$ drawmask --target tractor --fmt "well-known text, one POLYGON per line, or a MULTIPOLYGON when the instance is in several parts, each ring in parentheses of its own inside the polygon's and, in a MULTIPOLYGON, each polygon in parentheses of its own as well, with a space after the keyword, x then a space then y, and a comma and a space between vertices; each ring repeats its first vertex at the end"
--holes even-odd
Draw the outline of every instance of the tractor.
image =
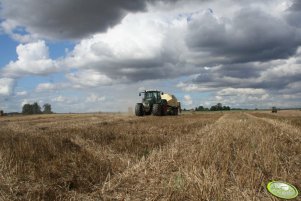
POLYGON ((179 112, 181 112, 181 106, 180 102, 178 102, 175 96, 156 90, 145 90, 144 92, 140 92, 138 96, 142 96, 142 103, 137 103, 135 107, 135 112, 136 116, 152 115, 156 116, 173 115, 178 115, 179 112))

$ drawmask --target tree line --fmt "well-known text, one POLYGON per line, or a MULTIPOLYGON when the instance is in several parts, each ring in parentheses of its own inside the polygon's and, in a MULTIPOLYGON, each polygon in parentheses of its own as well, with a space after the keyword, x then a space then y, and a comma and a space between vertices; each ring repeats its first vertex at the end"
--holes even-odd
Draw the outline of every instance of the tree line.
MULTIPOLYGON (((194 109, 196 111, 225 111, 230 110, 232 109, 228 106, 223 106, 222 103, 216 103, 218 104, 214 105, 209 108, 203 106, 199 106, 194 109)), ((186 110, 185 108, 184 111, 186 110)))
POLYGON ((28 115, 31 114, 50 114, 54 113, 52 111, 51 105, 47 103, 43 105, 43 111, 40 105, 36 102, 32 104, 24 104, 22 110, 22 114, 28 115))

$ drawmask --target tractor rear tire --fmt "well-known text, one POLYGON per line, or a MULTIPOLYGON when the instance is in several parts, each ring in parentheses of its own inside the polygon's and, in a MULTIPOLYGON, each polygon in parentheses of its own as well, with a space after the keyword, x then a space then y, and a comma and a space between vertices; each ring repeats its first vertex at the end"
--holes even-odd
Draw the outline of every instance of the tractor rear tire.
POLYGON ((135 112, 136 116, 143 116, 144 115, 144 111, 143 104, 141 103, 137 103, 135 107, 135 112))
POLYGON ((177 116, 178 114, 178 108, 175 108, 174 111, 174 115, 177 116))
POLYGON ((152 114, 155 116, 161 116, 162 114, 162 108, 160 104, 154 104, 153 107, 152 114))
POLYGON ((167 103, 162 102, 164 103, 161 105, 161 113, 162 111, 161 115, 163 116, 166 116, 167 114, 168 107, 167 103))

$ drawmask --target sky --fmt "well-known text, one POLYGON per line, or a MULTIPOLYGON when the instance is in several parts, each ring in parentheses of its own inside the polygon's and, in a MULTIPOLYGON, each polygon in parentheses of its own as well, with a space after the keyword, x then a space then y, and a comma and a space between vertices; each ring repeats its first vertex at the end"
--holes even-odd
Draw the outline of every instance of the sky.
POLYGON ((102 1, 96 0, 54 0, 50 1, 30 0, 0 0, 0 110, 7 112, 21 112, 23 104, 37 102, 41 105, 51 103, 53 112, 91 112, 126 111, 140 101, 139 92, 146 89, 156 89, 173 94, 181 101, 184 108, 193 108, 201 105, 207 107, 220 103, 235 108, 269 108, 273 106, 282 108, 301 107, 301 1, 295 0, 239 0, 133 0, 129 1, 119 0, 102 1))

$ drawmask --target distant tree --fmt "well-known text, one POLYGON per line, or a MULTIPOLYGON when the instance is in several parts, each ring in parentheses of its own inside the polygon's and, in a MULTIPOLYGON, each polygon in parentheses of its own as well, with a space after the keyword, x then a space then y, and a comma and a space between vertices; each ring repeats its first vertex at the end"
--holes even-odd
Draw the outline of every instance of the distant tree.
POLYGON ((36 102, 32 105, 33 113, 34 114, 41 114, 42 113, 41 108, 37 102, 36 102))
POLYGON ((22 110, 22 114, 27 114, 25 115, 32 114, 33 114, 33 109, 31 104, 24 104, 22 110))
POLYGON ((218 109, 216 105, 212 106, 211 105, 210 111, 217 111, 218 109))
POLYGON ((45 114, 49 114, 53 113, 51 109, 51 105, 47 103, 43 105, 43 113, 45 114))
POLYGON ((226 110, 230 110, 232 109, 228 106, 224 106, 220 103, 217 104, 212 106, 211 105, 210 111, 221 111, 226 110))
POLYGON ((195 111, 209 111, 209 108, 205 108, 204 106, 199 106, 195 108, 195 111))
POLYGON ((228 106, 223 106, 223 109, 221 110, 230 110, 230 107, 228 106))
POLYGON ((204 111, 204 107, 203 106, 199 106, 197 109, 197 111, 204 111))
POLYGON ((24 104, 22 108, 22 114, 27 114, 25 115, 34 114, 40 114, 42 113, 41 108, 37 102, 33 103, 35 104, 24 104))
POLYGON ((217 106, 216 104, 217 110, 223 110, 223 108, 222 103, 218 103, 217 106))
POLYGON ((230 110, 244 110, 241 108, 233 108, 230 110))

